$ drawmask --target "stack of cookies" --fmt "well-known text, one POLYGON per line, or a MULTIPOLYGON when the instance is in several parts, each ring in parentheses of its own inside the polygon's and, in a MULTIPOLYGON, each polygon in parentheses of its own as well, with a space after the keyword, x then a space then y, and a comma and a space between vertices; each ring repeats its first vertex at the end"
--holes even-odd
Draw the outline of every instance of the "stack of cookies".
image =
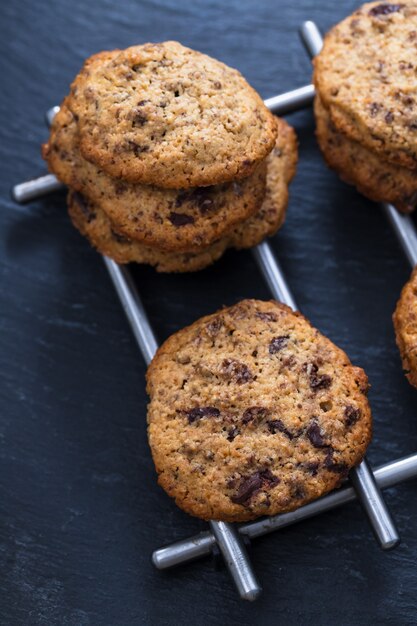
POLYGON ((314 82, 316 90, 315 109, 318 142, 329 166, 335 169, 346 182, 354 184, 361 193, 373 200, 391 203, 403 212, 413 211, 417 203, 417 82, 416 78, 417 58, 417 1, 405 0, 397 4, 374 2, 365 5, 336 26, 327 34, 322 51, 314 60, 314 82))
POLYGON ((53 122, 49 142, 43 146, 43 155, 51 172, 69 187, 68 206, 73 223, 100 252, 121 263, 134 261, 154 265, 158 271, 183 272, 201 269, 219 258, 227 248, 246 248, 256 245, 267 236, 274 234, 283 222, 288 196, 288 185, 295 172, 297 149, 294 130, 270 113, 259 96, 237 71, 205 55, 187 48, 176 42, 165 42, 100 53, 88 59, 79 73, 53 122))

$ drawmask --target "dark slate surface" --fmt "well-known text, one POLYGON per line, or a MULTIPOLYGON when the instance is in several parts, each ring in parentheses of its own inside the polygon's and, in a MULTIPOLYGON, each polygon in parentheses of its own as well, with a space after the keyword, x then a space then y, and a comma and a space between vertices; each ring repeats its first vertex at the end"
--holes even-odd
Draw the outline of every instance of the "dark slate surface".
MULTIPOLYGON (((23 208, 15 206, 8 197, 11 184, 44 172, 38 146, 46 137, 44 110, 61 100, 84 58, 95 51, 173 37, 239 68, 265 98, 308 82, 311 68, 297 37, 297 29, 302 19, 315 19, 324 30, 354 8, 354 2, 245 0, 180 2, 173 0, 122 1, 6 0, 0 7, 1 212, 0 267, 1 276, 0 355, 1 393, 0 430, 0 624, 75 625, 186 624, 416 624, 417 501, 413 482, 385 492, 402 536, 402 546, 389 554, 379 551, 359 506, 354 504, 256 541, 250 553, 265 590, 262 598, 254 605, 240 603, 225 570, 216 571, 207 559, 165 574, 155 571, 150 562, 151 550, 206 526, 180 512, 156 485, 145 432, 145 367, 100 259, 71 226, 65 212, 64 196, 58 194, 23 208)), ((292 188, 287 224, 273 242, 302 311, 367 370, 372 384, 371 399, 375 417, 375 437, 368 456, 375 465, 417 450, 417 394, 404 379, 394 341, 390 314, 410 270, 380 209, 364 199, 326 170, 315 144, 311 111, 291 116, 300 138, 300 167, 292 188)), ((249 252, 231 253, 209 270, 185 277, 158 276, 149 268, 136 268, 136 280, 160 340, 202 315, 247 296, 269 298, 249 252)))

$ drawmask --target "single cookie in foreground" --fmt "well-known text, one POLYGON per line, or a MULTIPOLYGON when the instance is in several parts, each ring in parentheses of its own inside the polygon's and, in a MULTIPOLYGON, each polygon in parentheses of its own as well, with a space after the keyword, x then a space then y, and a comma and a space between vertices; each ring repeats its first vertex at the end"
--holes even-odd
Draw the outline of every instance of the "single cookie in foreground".
POLYGON ((415 268, 412 273, 410 278, 403 288, 393 316, 393 320, 397 343, 402 360, 403 369, 408 380, 413 386, 417 387, 417 268, 415 268))
POLYGON ((194 188, 186 190, 161 189, 154 186, 129 183, 113 178, 82 157, 79 149, 77 125, 73 115, 64 102, 52 125, 50 139, 43 147, 42 152, 50 170, 63 182, 71 188, 85 195, 102 209, 117 226, 118 231, 127 238, 171 252, 191 252, 215 242, 236 224, 250 217, 260 208, 265 193, 266 161, 259 164, 253 174, 242 180, 215 186, 194 188))
POLYGON ((417 119, 416 115, 417 99, 416 61, 417 55, 417 2, 413 0, 404 0, 398 3, 376 2, 365 4, 350 16, 332 28, 325 38, 322 51, 314 60, 314 84, 336 128, 395 165, 400 165, 415 171, 417 167, 417 119))
POLYGON ((197 252, 177 253, 167 252, 152 246, 147 246, 129 238, 119 231, 118 225, 111 221, 105 212, 85 195, 71 191, 68 196, 68 210, 73 223, 80 232, 89 239, 90 243, 102 253, 121 263, 135 262, 153 265, 160 272, 188 272, 201 270, 219 259, 227 248, 249 248, 258 244, 266 237, 274 234, 282 225, 288 200, 288 186, 295 173, 297 158, 297 143, 294 130, 283 120, 279 120, 280 131, 275 147, 267 159, 267 185, 265 198, 258 212, 250 218, 234 228, 224 237, 197 252))
POLYGON ((146 44, 94 55, 86 61, 83 68, 72 84, 68 105, 76 117, 80 136, 80 149, 85 157, 111 175, 132 182, 137 182, 175 189, 219 184, 249 176, 272 149, 276 136, 276 121, 255 90, 251 88, 239 72, 208 56, 185 47, 177 42, 170 41, 157 44, 146 44))
POLYGON ((344 133, 337 131, 319 96, 315 96, 314 108, 316 121, 316 134, 319 145, 328 166, 336 171, 345 182, 355 185, 359 192, 376 202, 388 202, 394 205, 399 210, 406 213, 414 210, 417 203, 417 174, 408 169, 385 161, 377 154, 353 140, 348 138, 344 133))
POLYGON ((346 354, 320 333, 301 315, 278 303, 247 300, 201 319, 170 337, 158 350, 147 372, 147 389, 151 399, 148 408, 148 435, 159 483, 183 510, 200 518, 230 521, 242 521, 295 509, 338 486, 351 468, 362 460, 371 437, 371 413, 367 398, 368 380, 362 369, 352 366, 346 354))

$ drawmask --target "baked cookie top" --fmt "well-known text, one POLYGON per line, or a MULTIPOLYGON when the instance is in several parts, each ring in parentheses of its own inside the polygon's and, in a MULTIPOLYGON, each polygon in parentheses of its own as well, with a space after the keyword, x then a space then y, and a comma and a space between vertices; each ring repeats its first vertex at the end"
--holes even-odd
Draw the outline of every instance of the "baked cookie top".
POLYGON ((170 337, 157 352, 147 372, 149 440, 160 484, 182 509, 201 518, 231 521, 241 521, 294 509, 338 486, 349 470, 362 460, 371 436, 371 412, 366 396, 368 385, 366 376, 362 369, 352 366, 346 354, 316 330, 303 316, 276 302, 247 300, 201 319, 170 337))
POLYGON ((129 181, 156 185, 166 188, 184 188, 212 185, 247 177, 266 156, 273 146, 276 135, 276 126, 274 117, 265 106, 259 95, 248 84, 239 72, 208 56, 183 46, 179 42, 169 41, 163 43, 134 46, 126 49, 99 53, 89 58, 71 86, 69 106, 78 119, 81 150, 84 156, 111 175, 129 181))
POLYGON ((319 96, 315 97, 314 107, 316 122, 316 134, 318 142, 328 166, 336 170, 345 182, 355 185, 359 192, 376 202, 390 202, 399 210, 406 213, 413 211, 417 203, 417 176, 415 172, 407 168, 389 162, 381 158, 379 154, 363 146, 336 129, 330 117, 319 96))
POLYGON ((416 78, 417 58, 417 1, 405 0, 399 3, 388 3, 374 2, 366 4, 333 28, 325 37, 323 49, 314 60, 314 83, 337 129, 394 163, 413 169, 417 169, 417 82, 416 78))
POLYGON ((275 233, 283 223, 288 199, 288 185, 295 173, 297 157, 297 144, 294 130, 284 120, 278 120, 280 129, 276 145, 267 158, 267 181, 266 194, 261 207, 257 213, 238 225, 229 233, 215 242, 197 252, 180 253, 161 250, 153 246, 148 246, 126 236, 120 232, 119 225, 111 221, 102 208, 88 197, 77 192, 70 192, 68 196, 68 207, 70 216, 77 229, 89 239, 90 243, 102 253, 120 263, 136 262, 150 264, 160 272, 188 272, 200 270, 215 262, 228 248, 247 248, 257 245, 266 237, 275 233))
POLYGON ((396 336, 396 341, 401 355, 403 368, 408 380, 413 386, 417 387, 417 268, 414 268, 410 278, 403 288, 393 316, 394 327, 396 336))
POLYGON ((259 164, 253 174, 244 179, 216 186, 193 188, 186 190, 161 189, 154 186, 129 183, 111 177, 92 163, 83 158, 79 149, 77 127, 74 116, 64 102, 52 125, 49 142, 43 146, 43 155, 51 169, 63 183, 88 196, 90 200, 99 205, 118 226, 119 231, 128 237, 149 245, 153 245, 168 251, 195 251, 212 243, 238 223, 248 218, 259 209, 265 193, 266 161, 259 164))

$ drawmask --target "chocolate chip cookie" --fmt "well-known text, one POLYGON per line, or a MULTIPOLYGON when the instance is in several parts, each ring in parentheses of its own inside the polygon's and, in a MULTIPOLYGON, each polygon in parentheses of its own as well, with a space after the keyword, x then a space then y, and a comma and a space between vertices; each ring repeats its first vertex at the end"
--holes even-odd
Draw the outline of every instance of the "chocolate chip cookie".
POLYGON ((323 155, 329 167, 336 170, 340 176, 345 182, 355 185, 359 192, 376 202, 390 202, 400 211, 405 212, 413 211, 417 203, 417 177, 416 173, 404 167, 390 163, 382 159, 379 154, 375 153, 336 129, 318 94, 314 104, 316 123, 316 136, 323 155))
POLYGON ((413 386, 417 387, 417 267, 413 271, 409 280, 404 287, 394 313, 393 318, 397 344, 401 355, 403 368, 408 380, 413 386))
POLYGON ((160 250, 151 246, 147 246, 127 237, 119 231, 118 225, 111 221, 101 207, 79 192, 70 192, 68 198, 69 214, 76 228, 102 253, 120 263, 136 262, 150 264, 161 272, 187 272, 200 270, 216 261, 229 248, 247 248, 257 245, 266 237, 274 234, 283 223, 288 199, 288 185, 295 173, 297 157, 297 144, 294 130, 284 120, 278 120, 280 130, 275 147, 267 159, 267 185, 265 198, 259 211, 252 217, 240 224, 224 237, 197 252, 175 253, 160 250))
POLYGON ((77 124, 65 101, 52 124, 49 142, 43 146, 43 156, 47 161, 49 169, 64 183, 84 195, 101 208, 117 226, 119 232, 129 239, 170 252, 198 252, 200 248, 216 241, 237 224, 247 219, 259 209, 265 193, 266 161, 259 164, 253 174, 244 179, 215 186, 173 190, 162 189, 154 186, 130 183, 111 177, 83 157, 79 151, 77 124))
POLYGON ((314 59, 314 83, 335 127, 394 165, 399 165, 415 171, 417 167, 417 4, 414 0, 405 0, 398 3, 373 2, 366 4, 336 26, 326 35, 322 52, 314 59))
POLYGON ((259 95, 252 89, 238 71, 201 53, 187 48, 176 42, 168 42, 135 46, 126 49, 99 53, 87 60, 72 85, 68 104, 78 123, 81 152, 85 157, 112 176, 121 178, 129 182, 151 184, 166 188, 184 188, 215 185, 249 176, 272 149, 276 138, 276 125, 274 117, 265 106, 259 95))
POLYGON ((346 354, 320 333, 301 315, 278 303, 247 300, 201 319, 170 337, 158 350, 147 372, 149 440, 160 484, 183 510, 201 518, 238 522, 294 509, 318 497, 339 485, 350 469, 362 460, 371 437, 371 412, 366 396, 368 385, 367 378, 362 369, 352 366, 346 354))

